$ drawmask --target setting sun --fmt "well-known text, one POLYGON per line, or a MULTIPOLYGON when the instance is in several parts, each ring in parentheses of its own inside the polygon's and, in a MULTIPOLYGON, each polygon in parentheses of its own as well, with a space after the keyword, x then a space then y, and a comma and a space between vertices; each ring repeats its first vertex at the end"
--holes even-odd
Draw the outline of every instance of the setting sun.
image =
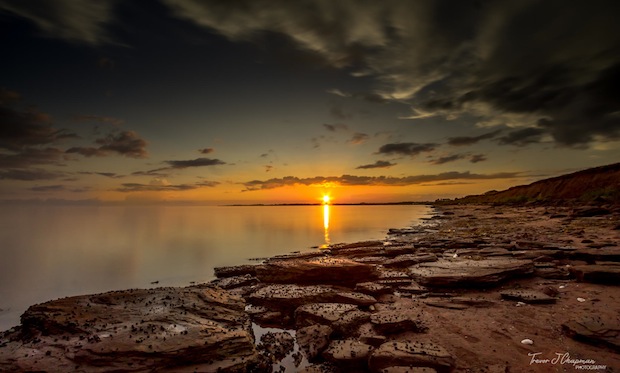
POLYGON ((322 200, 324 204, 329 204, 331 200, 331 197, 328 195, 323 195, 322 200))

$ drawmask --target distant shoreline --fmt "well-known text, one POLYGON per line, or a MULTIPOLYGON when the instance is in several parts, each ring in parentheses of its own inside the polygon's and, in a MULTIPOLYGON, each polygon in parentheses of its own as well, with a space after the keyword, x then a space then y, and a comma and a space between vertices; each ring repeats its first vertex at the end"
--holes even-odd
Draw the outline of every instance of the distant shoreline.
MULTIPOLYGON (((406 202, 376 203, 369 203, 365 202, 355 203, 330 203, 326 205, 333 206, 367 206, 390 205, 433 205, 435 202, 423 201, 421 202, 406 202)), ((219 206, 240 207, 263 206, 321 206, 326 204, 320 203, 281 203, 279 204, 231 204, 221 205, 219 206)))

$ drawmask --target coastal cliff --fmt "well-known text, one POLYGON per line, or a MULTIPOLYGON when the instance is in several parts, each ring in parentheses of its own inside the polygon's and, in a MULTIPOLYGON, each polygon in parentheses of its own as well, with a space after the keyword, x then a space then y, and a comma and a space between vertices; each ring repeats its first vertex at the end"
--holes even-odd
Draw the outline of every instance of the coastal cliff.
POLYGON ((571 204, 620 204, 620 163, 588 169, 573 173, 538 181, 528 185, 516 186, 503 191, 491 191, 481 195, 474 195, 447 201, 437 201, 443 204, 508 204, 517 205, 528 203, 566 205, 571 204))

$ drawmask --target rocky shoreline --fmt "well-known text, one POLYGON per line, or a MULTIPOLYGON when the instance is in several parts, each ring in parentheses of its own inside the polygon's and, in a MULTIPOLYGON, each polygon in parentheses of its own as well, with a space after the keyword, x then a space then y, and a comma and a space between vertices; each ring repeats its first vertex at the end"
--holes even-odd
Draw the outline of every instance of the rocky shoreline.
POLYGON ((270 258, 259 264, 216 269, 216 281, 184 288, 137 289, 59 299, 30 307, 21 317, 21 325, 0 335, 0 371, 165 372, 264 372, 279 371, 322 372, 556 372, 583 370, 620 371, 620 209, 616 207, 545 207, 441 206, 430 224, 391 230, 388 240, 334 245, 327 249, 270 258), (258 338, 257 328, 270 328, 258 338))

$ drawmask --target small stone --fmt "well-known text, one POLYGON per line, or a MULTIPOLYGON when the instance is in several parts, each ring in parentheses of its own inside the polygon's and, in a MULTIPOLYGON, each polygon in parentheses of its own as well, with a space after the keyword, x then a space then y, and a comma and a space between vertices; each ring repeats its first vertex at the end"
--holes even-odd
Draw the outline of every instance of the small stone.
POLYGON ((523 344, 528 345, 532 345, 535 343, 530 339, 524 339, 520 342, 523 344))

